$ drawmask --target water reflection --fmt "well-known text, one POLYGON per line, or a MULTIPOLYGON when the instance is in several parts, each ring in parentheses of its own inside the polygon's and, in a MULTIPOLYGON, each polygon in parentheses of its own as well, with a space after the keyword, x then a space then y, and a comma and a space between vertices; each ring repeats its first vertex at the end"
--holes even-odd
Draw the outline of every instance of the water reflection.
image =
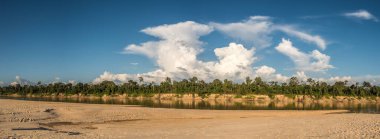
POLYGON ((112 104, 135 105, 139 105, 147 107, 162 108, 169 108, 192 109, 205 109, 228 110, 349 110, 353 112, 362 113, 380 113, 380 103, 376 103, 370 102, 366 103, 344 102, 322 102, 324 103, 316 102, 298 102, 290 101, 292 102, 276 101, 248 101, 210 100, 206 101, 200 100, 162 100, 156 99, 142 98, 138 99, 134 98, 127 98, 123 99, 119 98, 101 98, 93 97, 95 98, 79 97, 17 97, 1 96, 0 98, 16 99, 23 100, 43 101, 66 102, 80 103, 101 104, 112 104))

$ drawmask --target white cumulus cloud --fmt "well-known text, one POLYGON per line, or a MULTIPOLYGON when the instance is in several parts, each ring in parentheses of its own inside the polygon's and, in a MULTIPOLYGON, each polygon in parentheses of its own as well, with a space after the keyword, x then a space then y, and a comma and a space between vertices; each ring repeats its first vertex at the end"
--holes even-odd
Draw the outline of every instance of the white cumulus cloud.
POLYGON ((305 53, 301 51, 297 48, 293 46, 292 42, 290 40, 282 39, 282 41, 275 49, 279 52, 287 56, 295 63, 296 67, 299 71, 312 71, 316 72, 325 71, 329 69, 333 68, 333 66, 329 64, 330 60, 330 56, 327 55, 322 53, 317 50, 314 50, 310 53, 305 53))
POLYGON ((309 78, 305 73, 304 71, 297 71, 295 75, 292 76, 294 77, 298 77, 296 78, 300 81, 305 81, 309 78))
POLYGON ((288 77, 283 75, 275 72, 277 71, 273 68, 265 65, 262 66, 254 68, 257 69, 253 72, 255 72, 255 77, 260 77, 267 81, 271 81, 284 82, 288 82, 286 81, 290 78, 288 77))
POLYGON ((198 39, 202 36, 208 34, 214 29, 210 26, 190 21, 174 24, 151 27, 141 31, 145 33, 159 38, 161 40, 144 42, 139 45, 134 44, 128 45, 125 49, 125 53, 135 53, 145 55, 155 60, 158 67, 156 70, 148 73, 134 74, 113 74, 109 72, 105 72, 93 81, 95 84, 105 80, 115 81, 121 83, 130 80, 135 80, 139 77, 143 77, 145 81, 149 82, 152 81, 158 82, 164 80, 166 76, 175 79, 183 79, 195 76, 201 79, 208 81, 217 78, 223 79, 225 78, 237 81, 238 80, 242 80, 248 76, 253 76, 252 66, 256 58, 254 55, 255 49, 253 48, 247 49, 242 44, 232 43, 224 47, 214 49, 215 56, 217 57, 217 61, 204 61, 197 59, 197 55, 201 53, 203 42, 198 39))
POLYGON ((212 68, 212 72, 215 72, 219 74, 219 77, 227 76, 231 76, 231 78, 238 75, 238 76, 243 77, 250 76, 252 71, 251 70, 251 66, 256 58, 255 56, 254 58, 254 50, 253 48, 249 50, 245 48, 244 47, 243 45, 234 43, 230 43, 229 46, 221 48, 216 48, 214 51, 219 60, 219 62, 217 62, 213 65, 207 67, 212 68))
POLYGON ((266 65, 260 67, 255 71, 256 75, 261 76, 266 76, 274 74, 276 71, 274 68, 266 66, 266 65))
MULTIPOLYGON (((158 82, 162 81, 167 77, 169 77, 177 80, 182 79, 186 79, 195 76, 203 80, 210 81, 216 78, 223 79, 230 79, 235 81, 242 80, 246 77, 254 75, 251 67, 256 58, 254 55, 254 48, 250 49, 246 49, 243 45, 234 43, 230 43, 227 47, 216 48, 214 51, 218 59, 217 61, 209 61, 205 62, 197 59, 197 55, 194 53, 189 53, 181 55, 177 55, 177 57, 173 58, 169 61, 157 61, 157 63, 160 68, 152 72, 145 73, 139 74, 113 74, 109 72, 105 72, 93 81, 95 83, 99 83, 105 80, 112 81, 119 83, 127 82, 129 80, 137 80, 138 77, 143 77, 145 82, 158 82), (185 59, 189 57, 194 57, 193 61, 189 62, 185 65, 181 65, 184 58, 185 59), (173 63, 179 63, 177 64, 171 64, 173 63)), ((179 45, 174 45, 170 47, 175 48, 173 53, 180 50, 175 47, 182 47, 179 45)), ((163 52, 157 51, 158 55, 171 54, 169 53, 163 52)))
POLYGON ((191 69, 198 64, 195 56, 202 52, 201 45, 204 43, 199 40, 199 37, 210 33, 213 29, 209 26, 197 23, 190 21, 167 25, 162 25, 160 26, 147 28, 141 31, 149 35, 157 37, 161 40, 157 41, 151 41, 145 42, 140 45, 133 44, 126 47, 125 50, 126 53, 137 53, 142 54, 154 59, 160 68, 168 72, 174 72, 178 71, 178 67, 186 69, 191 69))

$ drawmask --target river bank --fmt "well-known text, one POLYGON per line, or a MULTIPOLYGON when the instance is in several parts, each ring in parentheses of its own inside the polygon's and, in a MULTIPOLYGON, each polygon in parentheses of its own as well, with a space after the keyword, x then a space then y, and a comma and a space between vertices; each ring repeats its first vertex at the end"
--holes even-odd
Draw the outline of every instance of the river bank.
POLYGON ((24 100, 42 101, 63 102, 81 103, 102 104, 138 105, 146 107, 163 108, 192 109, 205 109, 228 110, 350 110, 351 112, 364 113, 380 113, 380 99, 372 97, 363 98, 344 96, 330 97, 314 98, 310 96, 295 96, 291 97, 283 95, 275 95, 271 97, 264 95, 259 95, 237 96, 229 94, 221 95, 213 94, 207 97, 202 98, 196 95, 194 97, 190 94, 181 96, 176 94, 159 94, 161 95, 145 96, 129 96, 125 95, 103 96, 102 97, 96 96, 86 96, 76 95, 66 96, 62 95, 50 96, 49 95, 43 96, 31 96, 33 95, 23 96, 14 95, 8 96, 0 96, 0 98, 24 100))
POLYGON ((141 100, 145 99, 174 101, 178 100, 187 101, 201 101, 199 100, 206 101, 226 101, 241 102, 246 101, 267 102, 274 101, 279 102, 277 101, 284 102, 342 102, 365 103, 380 103, 380 97, 368 97, 346 96, 323 96, 318 98, 314 96, 306 95, 283 95, 279 94, 275 95, 265 95, 251 94, 247 95, 225 94, 210 94, 205 96, 201 96, 197 94, 183 94, 165 93, 160 94, 154 94, 150 96, 121 94, 123 95, 110 95, 96 96, 92 95, 88 96, 89 95, 66 95, 62 94, 54 95, 33 95, 29 94, 25 96, 22 96, 17 94, 5 95, 2 96, 6 97, 31 97, 31 98, 35 97, 56 98, 66 98, 89 99, 101 99, 105 100, 110 99, 132 99, 141 100))

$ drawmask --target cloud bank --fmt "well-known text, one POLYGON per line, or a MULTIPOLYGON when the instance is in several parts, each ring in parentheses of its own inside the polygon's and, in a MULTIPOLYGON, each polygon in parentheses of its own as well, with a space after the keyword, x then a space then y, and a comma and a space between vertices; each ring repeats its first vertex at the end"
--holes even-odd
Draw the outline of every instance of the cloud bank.
MULTIPOLYGON (((15 75, 15 80, 12 82, 6 82, 0 81, 0 87, 12 85, 11 86, 21 85, 19 86, 32 85, 38 85, 38 83, 36 82, 31 81, 22 77, 18 75, 16 77, 15 75)), ((43 85, 59 83, 68 84, 66 83, 71 83, 72 85, 76 85, 77 83, 77 81, 73 80, 69 80, 66 82, 62 81, 59 77, 55 77, 52 81, 43 83, 42 81, 41 84, 43 85)))
MULTIPOLYGON (((138 44, 130 44, 124 49, 124 53, 129 54, 139 54, 144 55, 154 60, 159 69, 146 73, 136 74, 114 74, 110 72, 105 72, 93 81, 93 83, 99 83, 105 80, 121 83, 128 82, 128 80, 135 80, 139 77, 143 77, 145 82, 159 82, 168 77, 178 80, 190 78, 194 76, 206 81, 210 81, 214 79, 229 79, 235 81, 242 81, 247 77, 255 77, 260 76, 267 80, 271 80, 285 82, 289 77, 276 72, 275 68, 264 65, 255 67, 255 63, 258 58, 255 56, 256 48, 264 48, 272 45, 272 36, 274 32, 280 31, 293 36, 307 42, 312 42, 321 49, 326 49, 326 43, 321 37, 314 35, 289 27, 281 26, 274 24, 271 18, 266 16, 251 16, 248 20, 232 23, 220 23, 212 22, 208 24, 203 24, 192 21, 181 22, 174 24, 166 24, 147 28, 140 31, 146 34, 157 38, 160 40, 149 41, 138 44), (205 43, 200 40, 201 37, 209 34, 214 31, 218 31, 230 37, 244 41, 253 43, 255 47, 248 47, 238 43, 232 42, 225 46, 213 49, 217 60, 213 61, 202 61, 196 57, 203 52, 203 46, 205 43)), ((296 70, 309 71, 320 71, 327 70, 332 67, 329 63, 329 57, 316 50, 309 54, 298 52, 301 57, 297 57, 305 62, 295 63, 300 67, 296 70), (305 68, 313 65, 313 69, 305 68)), ((280 44, 278 48, 284 54, 293 58, 287 50, 281 49, 283 44, 280 44)))
MULTIPOLYGON (((92 82, 96 84, 105 81, 113 81, 119 84, 127 82, 130 80, 138 80, 139 77, 143 77, 145 82, 161 82, 167 77, 177 80, 187 79, 196 76, 201 80, 210 81, 217 79, 227 79, 239 82, 244 81, 246 77, 261 77, 267 81, 287 82, 291 76, 298 77, 301 81, 305 81, 309 78, 308 73, 323 73, 335 67, 330 64, 331 57, 319 51, 327 49, 327 42, 319 35, 311 34, 291 25, 281 24, 277 24, 273 22, 273 18, 265 16, 252 16, 246 20, 230 23, 222 23, 212 22, 207 24, 203 24, 192 21, 188 21, 171 24, 167 24, 146 28, 140 31, 146 34, 157 38, 158 40, 147 41, 139 44, 130 44, 125 47, 123 53, 128 54, 138 54, 146 56, 152 59, 158 67, 158 68, 150 72, 138 74, 116 74, 106 71, 92 82), (265 65, 256 65, 257 59, 256 52, 256 48, 263 49, 273 49, 283 55, 287 56, 294 64, 294 74, 289 76, 278 73, 275 68, 265 65), (213 61, 205 61, 198 59, 198 55, 203 52, 203 48, 206 43, 200 40, 201 37, 208 35, 213 32, 219 32, 238 41, 242 41, 245 44, 253 44, 253 47, 234 42, 230 42, 226 46, 222 46, 214 49, 214 54, 217 59, 213 61), (296 37, 294 38, 315 45, 317 49, 307 52, 303 52, 299 48, 295 47, 291 41, 283 38, 280 43, 273 48, 268 48, 272 45, 273 37, 275 32, 280 32, 286 35, 296 37)), ((340 77, 339 76, 328 78, 317 78, 318 81, 322 81, 329 82, 345 80, 353 81, 353 77, 347 76, 340 77)))

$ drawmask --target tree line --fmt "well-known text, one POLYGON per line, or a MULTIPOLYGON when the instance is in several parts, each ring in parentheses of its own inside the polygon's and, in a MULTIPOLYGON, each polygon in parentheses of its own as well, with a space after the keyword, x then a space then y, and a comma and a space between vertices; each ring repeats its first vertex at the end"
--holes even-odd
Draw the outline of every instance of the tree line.
POLYGON ((0 87, 0 95, 8 95, 13 94, 26 95, 30 94, 35 95, 56 95, 61 94, 69 96, 70 95, 95 95, 95 96, 128 94, 128 96, 151 96, 155 94, 170 93, 174 93, 179 95, 188 94, 197 95, 205 97, 211 94, 235 94, 237 97, 250 94, 260 94, 272 97, 277 94, 283 94, 288 96, 303 95, 313 96, 320 99, 323 96, 346 96, 365 97, 369 96, 376 97, 380 96, 380 87, 371 85, 369 82, 358 83, 349 85, 347 81, 338 81, 333 84, 329 84, 322 81, 316 81, 311 78, 304 82, 295 77, 290 78, 289 82, 283 83, 279 83, 274 81, 266 82, 259 77, 254 78, 253 80, 248 76, 243 83, 235 83, 230 80, 223 80, 216 79, 211 82, 206 82, 195 77, 188 79, 184 79, 180 81, 173 81, 168 76, 163 82, 157 83, 145 83, 140 76, 138 81, 130 80, 128 82, 121 84, 116 84, 111 81, 104 81, 99 84, 83 83, 72 84, 70 83, 61 83, 41 84, 41 82, 35 85, 26 85, 22 86, 19 84, 0 87))

